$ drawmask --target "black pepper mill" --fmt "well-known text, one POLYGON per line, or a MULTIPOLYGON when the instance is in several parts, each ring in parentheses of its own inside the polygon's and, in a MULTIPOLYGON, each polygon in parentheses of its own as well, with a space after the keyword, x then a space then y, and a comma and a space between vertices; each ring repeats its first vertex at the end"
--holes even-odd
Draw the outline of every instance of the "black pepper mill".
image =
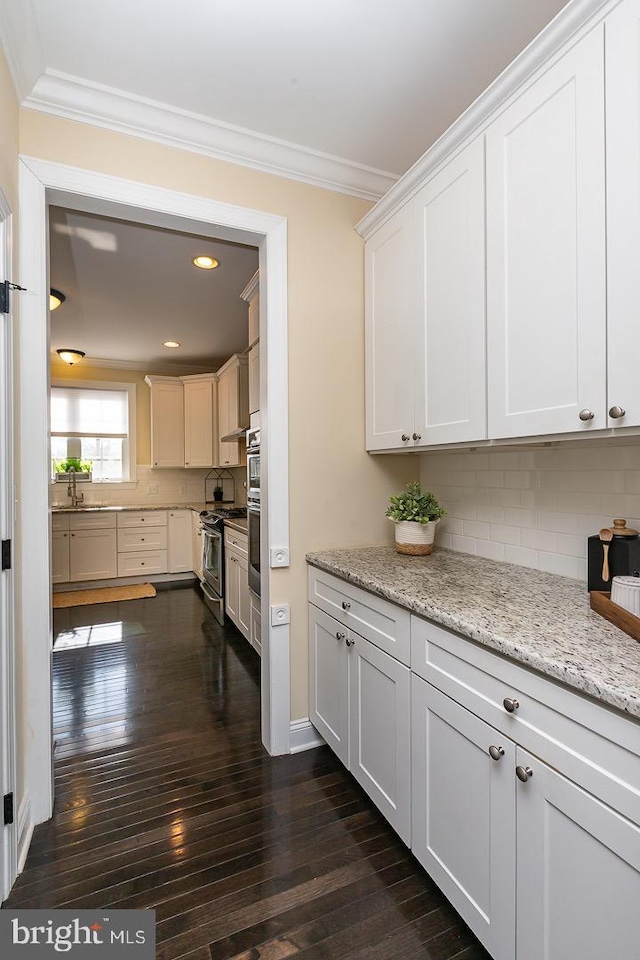
POLYGON ((598 534, 588 537, 588 591, 611 591, 611 582, 614 576, 640 575, 640 536, 638 531, 627 528, 625 519, 614 519, 612 528, 613 538, 610 544, 608 560, 610 577, 606 582, 603 578, 603 571, 604 557, 603 542, 598 534))

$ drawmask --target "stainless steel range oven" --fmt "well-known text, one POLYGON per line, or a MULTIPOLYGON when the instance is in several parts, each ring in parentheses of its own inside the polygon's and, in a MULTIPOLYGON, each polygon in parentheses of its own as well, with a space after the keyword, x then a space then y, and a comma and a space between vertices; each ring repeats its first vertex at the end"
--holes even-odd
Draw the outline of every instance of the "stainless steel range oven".
POLYGON ((224 625, 224 519, 246 517, 247 509, 240 508, 220 508, 213 510, 205 510, 200 513, 200 519, 202 530, 202 571, 204 580, 200 582, 206 603, 220 624, 224 625))

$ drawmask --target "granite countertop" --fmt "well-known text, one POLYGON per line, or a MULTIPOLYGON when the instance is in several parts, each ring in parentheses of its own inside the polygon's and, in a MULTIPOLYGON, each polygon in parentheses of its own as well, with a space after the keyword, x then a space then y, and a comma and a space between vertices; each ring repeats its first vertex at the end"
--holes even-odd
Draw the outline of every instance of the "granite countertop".
POLYGON ((247 533, 248 527, 248 522, 246 518, 224 518, 224 525, 243 533, 247 533))
POLYGON ((310 553, 307 562, 391 601, 635 717, 640 718, 640 644, 591 610, 585 585, 569 578, 438 548, 431 556, 422 558, 402 557, 391 547, 367 547, 310 553))
POLYGON ((98 512, 96 511, 105 512, 110 511, 114 512, 133 511, 176 510, 187 509, 199 512, 205 508, 204 503, 152 503, 147 502, 140 504, 102 505, 87 505, 74 507, 70 506, 52 506, 52 512, 56 514, 98 512))

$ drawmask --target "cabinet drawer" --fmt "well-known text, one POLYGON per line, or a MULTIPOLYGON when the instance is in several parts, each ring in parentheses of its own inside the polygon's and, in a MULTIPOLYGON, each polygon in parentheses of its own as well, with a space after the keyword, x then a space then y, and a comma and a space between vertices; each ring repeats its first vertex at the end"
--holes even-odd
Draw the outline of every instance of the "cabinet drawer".
POLYGON ((69 514, 62 514, 52 513, 51 528, 52 532, 63 531, 69 531, 69 514))
POLYGON ((225 527, 225 548, 230 549, 240 555, 245 559, 248 559, 248 536, 229 527, 225 527))
POLYGON ((167 572, 167 554, 166 550, 160 550, 156 551, 131 553, 123 553, 118 555, 118 577, 162 573, 167 572))
POLYGON ((510 738, 636 822, 640 824, 640 723, 617 714, 562 686, 431 622, 411 616, 411 667, 414 672, 510 738), (511 713, 505 706, 505 700, 518 703, 511 713))
POLYGON ((118 528, 127 528, 141 526, 145 527, 154 526, 167 526, 167 511, 157 510, 159 511, 126 511, 118 514, 117 521, 118 528))
POLYGON ((106 529, 112 529, 116 527, 116 515, 111 512, 103 512, 98 511, 73 514, 69 514, 69 530, 74 531, 106 529))
POLYGON ((118 552, 142 551, 146 552, 150 551, 167 549, 167 527, 144 527, 141 529, 136 528, 128 529, 119 529, 117 542, 118 548, 118 552))
POLYGON ((407 666, 410 662, 410 612, 323 571, 309 566, 309 601, 314 604, 407 666))

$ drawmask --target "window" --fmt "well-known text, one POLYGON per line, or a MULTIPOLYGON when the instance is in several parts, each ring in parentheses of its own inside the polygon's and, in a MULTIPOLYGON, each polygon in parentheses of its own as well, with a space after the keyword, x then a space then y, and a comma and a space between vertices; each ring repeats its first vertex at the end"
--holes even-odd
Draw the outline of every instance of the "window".
POLYGON ((64 462, 72 458, 82 464, 82 468, 91 470, 93 482, 124 482, 135 479, 135 384, 111 383, 90 383, 77 381, 72 384, 57 382, 51 388, 51 443, 52 477, 58 472, 64 472, 64 462))

